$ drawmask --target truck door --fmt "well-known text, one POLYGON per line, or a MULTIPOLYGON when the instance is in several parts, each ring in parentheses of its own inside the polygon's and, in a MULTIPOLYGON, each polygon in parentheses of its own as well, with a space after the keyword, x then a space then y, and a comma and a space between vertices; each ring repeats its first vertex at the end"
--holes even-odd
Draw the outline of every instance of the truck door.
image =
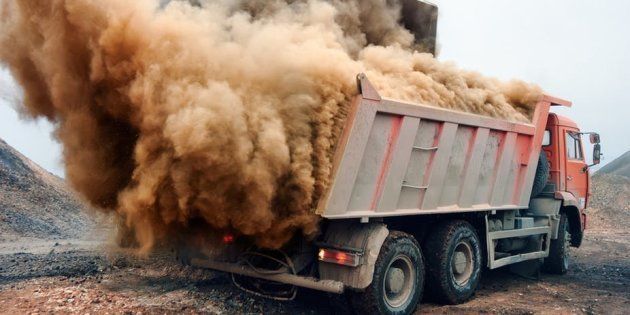
POLYGON ((565 130, 566 166, 566 175, 565 179, 566 183, 566 190, 574 195, 579 202, 581 210, 585 207, 588 188, 588 169, 584 157, 580 134, 576 131, 572 130, 565 130))

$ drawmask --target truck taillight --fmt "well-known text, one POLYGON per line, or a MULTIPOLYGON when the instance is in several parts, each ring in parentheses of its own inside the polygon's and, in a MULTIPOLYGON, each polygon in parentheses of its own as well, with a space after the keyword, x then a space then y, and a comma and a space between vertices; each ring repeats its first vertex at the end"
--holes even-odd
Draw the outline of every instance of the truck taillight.
POLYGON ((222 239, 222 242, 227 245, 232 244, 234 241, 234 236, 231 234, 225 234, 222 239))
POLYGON ((331 263, 353 267, 357 267, 359 265, 360 259, 359 255, 355 253, 344 252, 342 251, 330 249, 320 249, 318 256, 319 260, 325 262, 331 263))

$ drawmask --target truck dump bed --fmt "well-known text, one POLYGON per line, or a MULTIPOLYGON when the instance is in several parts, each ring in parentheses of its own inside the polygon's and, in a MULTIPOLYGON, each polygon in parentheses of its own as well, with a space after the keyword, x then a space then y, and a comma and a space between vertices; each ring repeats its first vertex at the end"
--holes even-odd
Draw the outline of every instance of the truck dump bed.
POLYGON ((555 101, 551 98, 542 99, 537 106, 531 123, 518 123, 418 104, 409 104, 381 98, 364 75, 359 75, 358 82, 361 94, 355 99, 342 136, 336 148, 332 183, 327 193, 319 202, 317 213, 328 219, 380 217, 527 208, 541 148, 542 140, 550 105, 555 101))

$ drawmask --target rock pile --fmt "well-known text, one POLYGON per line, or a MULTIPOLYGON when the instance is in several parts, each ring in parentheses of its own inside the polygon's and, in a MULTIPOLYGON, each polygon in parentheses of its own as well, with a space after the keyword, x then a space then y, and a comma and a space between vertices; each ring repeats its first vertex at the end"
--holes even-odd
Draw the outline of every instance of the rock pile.
POLYGON ((599 175, 608 174, 612 174, 616 175, 623 176, 630 178, 630 150, 616 159, 602 167, 596 174, 599 175))
POLYGON ((613 174, 599 174, 593 177, 591 191, 592 195, 589 208, 586 213, 589 215, 587 228, 604 229, 625 229, 630 223, 630 177, 613 174))
POLYGON ((0 139, 0 240, 13 237, 29 237, 50 239, 79 237, 94 223, 94 219, 86 213, 85 206, 66 186, 62 179, 46 171, 22 155, 0 139))

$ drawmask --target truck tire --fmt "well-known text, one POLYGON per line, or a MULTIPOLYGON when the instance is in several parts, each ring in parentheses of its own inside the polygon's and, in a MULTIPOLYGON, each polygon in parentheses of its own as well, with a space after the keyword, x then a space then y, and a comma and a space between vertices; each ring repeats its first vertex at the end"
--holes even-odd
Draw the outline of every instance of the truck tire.
POLYGON ((351 296, 354 311, 358 314, 393 314, 400 315, 414 312, 423 295, 425 271, 422 253, 416 240, 411 235, 397 231, 391 231, 381 249, 375 265, 373 281, 363 292, 353 292, 351 296))
POLYGON ((544 259, 543 269, 546 273, 562 275, 567 273, 569 266, 569 259, 568 255, 570 235, 569 234, 568 222, 566 214, 561 214, 558 230, 558 235, 557 239, 551 241, 550 245, 549 256, 544 259))
POLYGON ((465 221, 456 220, 444 222, 428 234, 424 247, 427 263, 427 286, 431 291, 427 293, 437 302, 445 304, 460 304, 470 299, 477 289, 481 276, 482 262, 480 241, 476 232, 471 224, 465 221))
POLYGON ((541 151, 539 159, 537 166, 533 184, 532 189, 531 197, 529 198, 534 198, 542 193, 544 189, 547 184, 549 177, 549 165, 547 157, 544 151, 541 151))

